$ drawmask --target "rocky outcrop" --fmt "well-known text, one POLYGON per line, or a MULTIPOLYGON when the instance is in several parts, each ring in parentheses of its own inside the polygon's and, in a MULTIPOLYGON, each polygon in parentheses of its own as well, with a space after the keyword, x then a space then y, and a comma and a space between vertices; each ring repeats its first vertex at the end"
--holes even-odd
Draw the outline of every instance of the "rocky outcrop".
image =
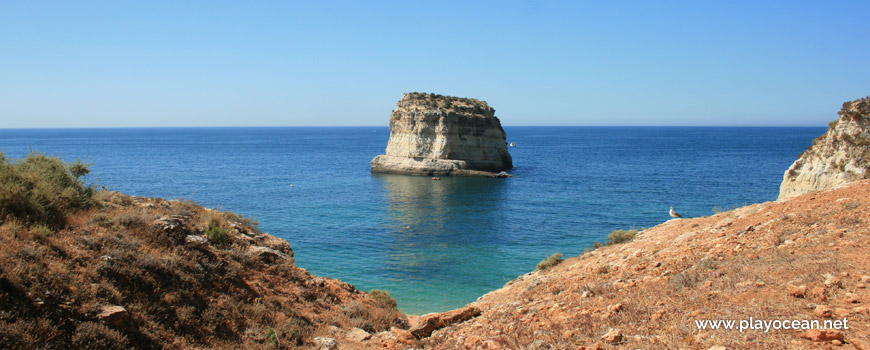
POLYGON ((831 122, 826 133, 814 140, 812 145, 798 157, 785 173, 780 189, 779 199, 786 199, 813 191, 831 188, 837 185, 857 180, 870 178, 870 97, 844 103, 842 109, 839 113, 839 119, 831 122))
POLYGON ((503 288, 488 293, 469 305, 480 310, 479 315, 434 331, 427 337, 420 337, 418 348, 438 350, 474 349, 724 349, 776 348, 789 349, 829 348, 841 345, 864 344, 870 337, 869 319, 870 281, 870 224, 870 180, 862 180, 786 200, 756 204, 709 216, 670 221, 639 232, 633 241, 600 246, 545 270, 536 270, 507 283, 503 288), (746 320, 765 319, 818 320, 822 325, 782 331, 702 329, 696 321, 723 319, 746 320), (848 329, 825 327, 823 322, 848 319, 848 329), (771 316, 762 316, 759 310, 769 310, 771 316))
MULTIPOLYGON (((96 204, 89 211, 65 211, 65 228, 37 238, 19 221, 0 220, 0 349, 161 349, 165 348, 260 349, 362 349, 370 333, 387 331, 393 327, 408 328, 407 317, 391 305, 341 281, 315 276, 294 264, 293 251, 287 241, 260 231, 254 221, 233 213, 204 208, 192 202, 130 196, 108 191, 98 191, 94 196, 96 204)), ((9 206, 0 201, 0 213, 8 213, 9 206)), ((8 178, 0 178, 0 189, 8 184, 8 178)))
POLYGON ((371 172, 406 174, 410 175, 505 176, 496 173, 512 168, 512 159, 507 149, 506 137, 499 120, 494 114, 495 110, 482 100, 419 93, 405 93, 390 117, 390 128, 391 132, 385 155, 376 156, 371 162, 371 172))

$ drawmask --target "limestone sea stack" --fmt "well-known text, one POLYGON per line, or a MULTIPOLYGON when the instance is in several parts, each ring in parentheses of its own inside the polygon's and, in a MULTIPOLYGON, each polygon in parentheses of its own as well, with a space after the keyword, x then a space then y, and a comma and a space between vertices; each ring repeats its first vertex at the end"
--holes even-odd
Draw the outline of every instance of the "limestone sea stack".
POLYGON ((827 132, 814 140, 811 146, 798 157, 785 173, 780 189, 779 200, 795 197, 813 191, 832 188, 837 185, 853 181, 870 178, 870 96, 853 101, 844 103, 837 120, 830 122, 827 132))
POLYGON ((508 151, 505 133, 493 108, 481 100, 415 92, 405 93, 390 116, 390 136, 385 155, 378 155, 371 162, 371 171, 375 173, 387 173, 434 176, 468 176, 501 177, 510 175, 500 172, 512 168, 512 159, 508 151))

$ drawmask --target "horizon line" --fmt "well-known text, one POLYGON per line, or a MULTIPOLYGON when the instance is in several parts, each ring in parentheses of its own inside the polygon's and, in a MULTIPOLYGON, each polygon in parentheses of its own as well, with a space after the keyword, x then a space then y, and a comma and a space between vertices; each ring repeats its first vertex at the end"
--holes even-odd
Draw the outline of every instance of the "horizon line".
MULTIPOLYGON (((182 129, 186 128, 190 129, 197 128, 353 128, 384 127, 389 128, 389 125, 279 125, 257 126, 259 125, 247 126, 238 125, 234 126, 95 126, 73 127, 6 127, 0 128, 0 130, 47 130, 70 129, 182 129)), ((603 128, 622 127, 670 127, 693 128, 703 128, 707 127, 718 128, 741 128, 752 127, 767 128, 790 127, 827 127, 824 125, 504 125, 501 127, 587 127, 594 128, 599 127, 603 128)))

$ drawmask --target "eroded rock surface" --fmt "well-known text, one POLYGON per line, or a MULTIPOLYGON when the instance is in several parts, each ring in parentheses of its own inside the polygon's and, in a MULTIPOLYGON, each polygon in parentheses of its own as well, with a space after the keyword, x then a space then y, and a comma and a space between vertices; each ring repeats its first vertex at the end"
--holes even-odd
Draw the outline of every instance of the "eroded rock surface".
POLYGON ((810 192, 829 188, 852 181, 870 178, 870 97, 860 99, 845 103, 839 113, 839 119, 830 123, 830 127, 825 134, 814 140, 812 146, 802 153, 785 173, 780 189, 779 200, 795 197, 810 192))
POLYGON ((390 128, 391 132, 385 155, 376 156, 371 163, 371 172, 392 173, 414 175, 498 176, 498 172, 512 168, 512 159, 507 149, 506 137, 499 120, 494 114, 495 110, 485 102, 481 100, 422 93, 405 93, 390 117, 390 128))

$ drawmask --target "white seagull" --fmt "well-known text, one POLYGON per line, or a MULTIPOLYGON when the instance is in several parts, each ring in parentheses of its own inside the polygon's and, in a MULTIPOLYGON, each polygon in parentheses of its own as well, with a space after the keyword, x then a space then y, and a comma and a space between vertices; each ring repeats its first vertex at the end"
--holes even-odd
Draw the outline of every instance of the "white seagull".
POLYGON ((671 217, 676 218, 682 218, 682 215, 674 211, 673 207, 671 205, 669 213, 671 217))

